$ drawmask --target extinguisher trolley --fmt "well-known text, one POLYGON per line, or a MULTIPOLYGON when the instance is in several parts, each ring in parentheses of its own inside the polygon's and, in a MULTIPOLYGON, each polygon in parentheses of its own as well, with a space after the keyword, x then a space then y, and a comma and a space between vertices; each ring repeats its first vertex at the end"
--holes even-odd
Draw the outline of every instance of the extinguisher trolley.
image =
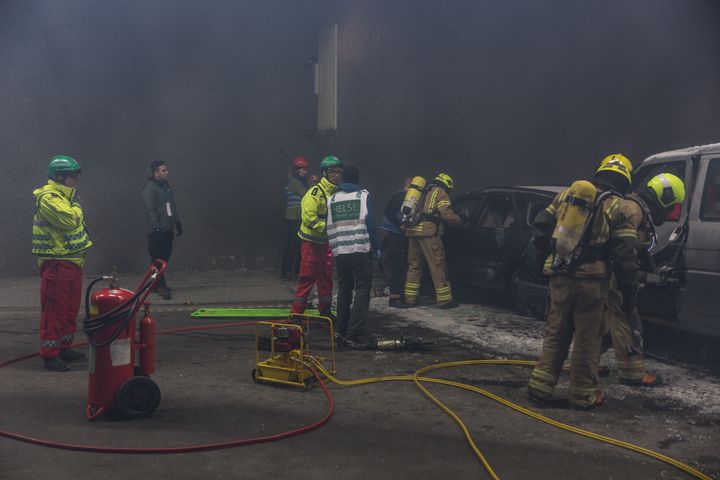
POLYGON ((145 300, 166 269, 167 263, 158 259, 148 269, 136 292, 118 287, 116 275, 102 277, 91 282, 86 291, 86 318, 83 326, 89 342, 89 373, 87 419, 92 420, 107 412, 114 412, 126 419, 142 418, 152 414, 158 406, 161 398, 160 388, 149 376, 155 372, 155 323, 149 312, 149 304, 145 300), (109 287, 90 294, 92 287, 98 282, 109 278, 111 282, 109 287), (138 325, 136 321, 137 312, 144 306, 144 315, 138 325))

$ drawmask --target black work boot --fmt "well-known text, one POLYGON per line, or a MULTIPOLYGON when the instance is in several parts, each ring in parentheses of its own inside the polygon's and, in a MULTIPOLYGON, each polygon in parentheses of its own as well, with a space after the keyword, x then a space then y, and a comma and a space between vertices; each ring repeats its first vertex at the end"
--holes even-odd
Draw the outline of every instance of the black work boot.
POLYGON ((164 285, 162 286, 158 286, 155 288, 155 292, 160 295, 163 299, 168 300, 172 299, 171 289, 164 285))
POLYGON ((50 371, 63 372, 67 371, 71 369, 71 365, 63 360, 56 356, 54 357, 44 358, 44 367, 50 371))
POLYGON ((67 362, 71 362, 84 360, 86 357, 85 353, 75 351, 69 348, 65 348, 60 350, 59 358, 67 362))

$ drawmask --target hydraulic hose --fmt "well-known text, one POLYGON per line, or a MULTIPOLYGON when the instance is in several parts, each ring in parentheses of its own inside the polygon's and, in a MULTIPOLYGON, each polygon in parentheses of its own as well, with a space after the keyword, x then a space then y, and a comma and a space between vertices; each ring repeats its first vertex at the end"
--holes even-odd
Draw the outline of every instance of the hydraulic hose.
POLYGON ((447 368, 474 365, 500 365, 533 366, 538 362, 525 360, 474 360, 443 363, 422 368, 410 376, 387 376, 347 381, 340 380, 331 375, 316 359, 309 359, 320 372, 333 382, 340 385, 351 386, 388 381, 413 381, 420 390, 435 404, 444 411, 460 426, 473 451, 493 479, 499 478, 478 448, 464 423, 455 413, 429 392, 422 384, 424 382, 444 385, 462 389, 480 394, 514 410, 537 420, 570 432, 633 451, 664 462, 700 480, 713 480, 709 476, 686 464, 662 454, 643 447, 568 425, 527 409, 483 389, 462 383, 444 379, 429 377, 421 377, 422 374, 435 370, 447 368))
MULTIPOLYGON (((399 376, 386 376, 353 380, 341 380, 335 377, 324 367, 320 361, 309 355, 304 360, 318 381, 328 402, 328 410, 325 416, 313 424, 293 430, 274 435, 216 443, 178 447, 140 448, 105 447, 64 443, 39 439, 11 432, 0 430, 0 436, 37 445, 62 449, 101 453, 160 454, 185 453, 214 450, 274 441, 305 433, 315 429, 326 423, 332 417, 334 410, 334 400, 318 372, 338 385, 352 386, 390 381, 411 381, 436 405, 452 418, 462 429, 471 448, 493 480, 500 479, 475 443, 467 427, 458 415, 429 392, 421 383, 431 383, 454 387, 480 394, 516 411, 563 430, 633 451, 661 461, 678 469, 700 480, 712 480, 712 478, 682 462, 646 448, 565 424, 527 409, 483 389, 470 385, 445 379, 420 376, 430 371, 454 367, 477 365, 500 365, 533 366, 538 362, 525 360, 475 360, 448 362, 429 366, 416 371, 413 375, 399 376)), ((157 335, 254 325, 258 322, 252 321, 176 328, 158 331, 157 335)), ((0 368, 39 355, 35 353, 0 363, 0 368)), ((72 345, 76 347, 87 345, 87 342, 72 345)))

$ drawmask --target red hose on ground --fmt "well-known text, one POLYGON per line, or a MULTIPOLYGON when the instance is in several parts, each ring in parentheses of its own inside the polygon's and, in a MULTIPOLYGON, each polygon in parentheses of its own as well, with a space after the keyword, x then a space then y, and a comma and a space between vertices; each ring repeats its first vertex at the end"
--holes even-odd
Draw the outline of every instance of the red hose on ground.
MULTIPOLYGON (((36 445, 60 449, 99 453, 126 454, 168 454, 197 452, 222 449, 271 442, 287 438, 309 432, 327 423, 334 413, 334 400, 320 376, 315 369, 310 368, 319 383, 328 402, 328 410, 323 418, 309 425, 277 434, 246 439, 240 439, 216 443, 174 447, 127 448, 121 447, 106 447, 58 442, 40 439, 11 432, 0 430, 0 436, 36 445)), ((255 325, 257 322, 235 322, 231 323, 177 328, 159 331, 157 335, 224 328, 236 326, 246 326, 255 325)), ((0 368, 37 356, 39 356, 35 353, 0 363, 0 368)), ((87 345, 87 342, 72 345, 76 347, 87 345)))

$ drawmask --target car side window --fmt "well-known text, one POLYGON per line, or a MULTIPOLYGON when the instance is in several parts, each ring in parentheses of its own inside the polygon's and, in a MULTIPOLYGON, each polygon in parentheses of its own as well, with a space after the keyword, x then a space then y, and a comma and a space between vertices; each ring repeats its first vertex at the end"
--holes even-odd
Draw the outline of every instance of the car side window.
POLYGON ((700 219, 704 221, 711 221, 716 222, 720 221, 720 158, 710 160, 707 171, 700 209, 700 219))
POLYGON ((534 220, 538 213, 546 208, 551 203, 552 198, 543 195, 525 194, 517 195, 517 205, 519 214, 522 218, 523 223, 527 226, 532 227, 534 220))
POLYGON ((465 217, 466 218, 470 219, 480 203, 481 203, 481 197, 471 197, 453 201, 452 206, 454 212, 465 217))
POLYGON ((501 194, 497 195, 489 195, 486 200, 482 208, 482 212, 479 217, 478 223, 478 227, 483 228, 509 228, 515 223, 515 211, 512 196, 509 194, 501 194))

